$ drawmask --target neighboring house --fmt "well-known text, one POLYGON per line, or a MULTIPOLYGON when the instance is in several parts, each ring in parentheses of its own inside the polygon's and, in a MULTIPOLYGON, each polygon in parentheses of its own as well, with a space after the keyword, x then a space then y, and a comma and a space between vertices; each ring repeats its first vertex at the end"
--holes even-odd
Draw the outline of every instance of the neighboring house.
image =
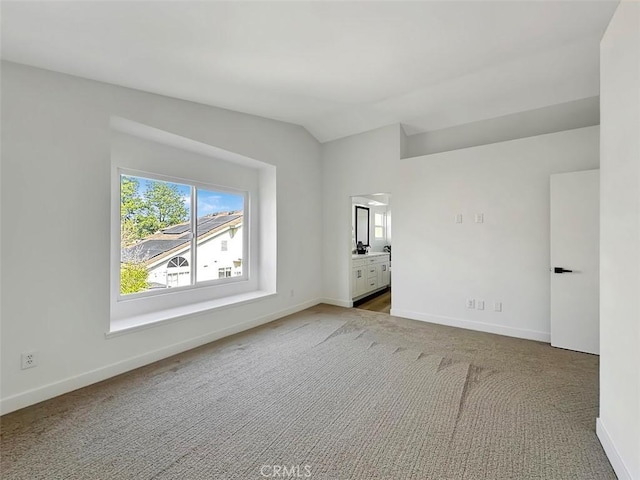
MULTIPOLYGON (((122 261, 133 260, 142 261, 146 266, 149 274, 148 279, 151 289, 191 285, 190 277, 193 267, 192 263, 190 232, 189 222, 165 228, 150 236, 133 246, 122 249, 122 261)), ((243 257, 243 215, 241 211, 236 211, 204 216, 197 219, 197 281, 204 281, 242 275, 243 257)))

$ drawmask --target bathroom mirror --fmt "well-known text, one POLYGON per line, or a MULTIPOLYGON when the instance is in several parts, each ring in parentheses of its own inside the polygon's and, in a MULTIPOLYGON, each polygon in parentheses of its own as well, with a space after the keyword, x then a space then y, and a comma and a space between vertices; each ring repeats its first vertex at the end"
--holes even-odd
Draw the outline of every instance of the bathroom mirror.
POLYGON ((360 206, 355 206, 355 236, 356 244, 361 241, 364 246, 369 246, 369 208, 360 206))

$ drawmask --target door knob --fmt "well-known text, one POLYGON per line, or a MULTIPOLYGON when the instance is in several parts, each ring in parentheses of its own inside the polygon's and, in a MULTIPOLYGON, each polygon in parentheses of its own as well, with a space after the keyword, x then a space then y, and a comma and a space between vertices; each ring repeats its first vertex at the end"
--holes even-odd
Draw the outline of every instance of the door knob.
POLYGON ((554 267, 554 273, 560 274, 565 273, 569 273, 573 272, 573 270, 567 269, 565 269, 561 267, 554 267))

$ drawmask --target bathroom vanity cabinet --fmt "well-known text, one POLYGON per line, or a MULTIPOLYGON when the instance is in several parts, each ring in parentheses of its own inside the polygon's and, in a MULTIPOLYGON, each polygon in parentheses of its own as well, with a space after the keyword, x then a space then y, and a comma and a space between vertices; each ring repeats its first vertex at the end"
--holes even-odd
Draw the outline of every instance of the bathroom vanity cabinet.
POLYGON ((369 253, 365 255, 353 255, 352 260, 352 300, 357 300, 389 286, 390 284, 390 255, 387 253, 369 253))

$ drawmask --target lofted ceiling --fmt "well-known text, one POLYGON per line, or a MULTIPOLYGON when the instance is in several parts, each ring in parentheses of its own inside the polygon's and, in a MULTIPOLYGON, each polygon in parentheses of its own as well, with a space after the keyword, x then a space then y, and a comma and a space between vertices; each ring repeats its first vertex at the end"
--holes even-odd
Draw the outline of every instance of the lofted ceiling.
POLYGON ((373 2, 300 2, 88 1, 2 2, 2 59, 146 91, 285 121, 303 126, 322 143, 393 123, 401 123, 409 135, 599 95, 599 41, 618 1, 475 1, 373 2))

